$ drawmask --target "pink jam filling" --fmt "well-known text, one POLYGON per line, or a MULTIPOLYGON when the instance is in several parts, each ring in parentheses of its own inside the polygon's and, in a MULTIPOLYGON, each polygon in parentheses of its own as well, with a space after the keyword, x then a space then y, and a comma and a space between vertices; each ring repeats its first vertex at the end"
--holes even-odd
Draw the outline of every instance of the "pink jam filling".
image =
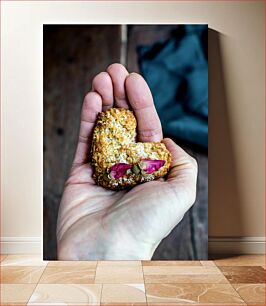
MULTIPOLYGON (((139 166, 142 170, 143 171, 148 174, 151 174, 156 171, 160 169, 165 163, 165 161, 163 160, 141 160, 138 164, 139 166)), ((133 166, 134 165, 123 163, 117 163, 111 167, 110 176, 115 179, 118 179, 122 177, 126 174, 127 170, 131 169, 133 166)))
POLYGON ((122 163, 118 163, 116 164, 111 167, 111 171, 110 174, 112 178, 119 179, 119 178, 124 176, 125 175, 127 170, 131 168, 133 166, 130 164, 122 163))
POLYGON ((162 167, 165 163, 165 161, 163 160, 143 160, 139 163, 141 163, 141 168, 148 174, 150 174, 156 171, 162 167))

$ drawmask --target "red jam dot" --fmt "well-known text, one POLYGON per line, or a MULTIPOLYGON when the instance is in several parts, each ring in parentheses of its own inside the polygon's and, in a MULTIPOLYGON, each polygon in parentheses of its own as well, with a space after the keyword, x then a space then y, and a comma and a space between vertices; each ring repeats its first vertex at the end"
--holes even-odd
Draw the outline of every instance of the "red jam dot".
POLYGON ((114 165, 113 165, 110 170, 111 170, 110 175, 111 177, 115 179, 119 179, 119 178, 124 176, 129 168, 130 170, 132 166, 132 165, 124 163, 118 163, 114 165))
POLYGON ((140 168, 144 170, 147 174, 150 174, 160 169, 165 163, 165 161, 163 160, 142 160, 139 164, 140 168))

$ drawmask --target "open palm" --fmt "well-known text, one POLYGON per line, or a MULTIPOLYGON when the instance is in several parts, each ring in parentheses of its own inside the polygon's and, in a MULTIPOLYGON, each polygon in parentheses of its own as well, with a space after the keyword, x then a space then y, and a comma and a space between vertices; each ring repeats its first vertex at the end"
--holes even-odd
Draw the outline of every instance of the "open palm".
POLYGON ((170 139, 163 139, 160 121, 153 103, 152 95, 146 82, 140 75, 135 73, 129 74, 124 66, 117 64, 113 64, 104 72, 100 73, 94 78, 91 91, 85 97, 82 110, 79 139, 73 165, 62 196, 57 225, 58 259, 64 260, 145 259, 150 259, 159 243, 177 225, 194 202, 196 193, 197 165, 196 161, 185 152, 170 139), (139 185, 129 190, 113 191, 96 185, 92 177, 93 170, 89 161, 90 146, 94 125, 99 112, 104 111, 111 107, 122 107, 132 109, 137 119, 138 127, 138 140, 144 142, 158 142, 163 141, 172 155, 172 164, 167 179, 161 179, 139 185))

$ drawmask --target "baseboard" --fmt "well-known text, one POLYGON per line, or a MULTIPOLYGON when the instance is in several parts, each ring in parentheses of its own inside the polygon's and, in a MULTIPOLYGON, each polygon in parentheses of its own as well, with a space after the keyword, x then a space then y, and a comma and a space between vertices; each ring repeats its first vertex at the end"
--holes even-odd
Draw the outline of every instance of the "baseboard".
POLYGON ((42 243, 42 238, 40 237, 1 237, 1 245, 0 252, 3 254, 42 254, 42 248, 43 250, 42 243))
POLYGON ((265 254, 265 237, 209 237, 209 254, 265 254))
MULTIPOLYGON (((209 254, 265 254, 265 237, 209 237, 209 254)), ((42 237, 1 237, 1 245, 0 252, 3 254, 13 254, 42 253, 42 237)))

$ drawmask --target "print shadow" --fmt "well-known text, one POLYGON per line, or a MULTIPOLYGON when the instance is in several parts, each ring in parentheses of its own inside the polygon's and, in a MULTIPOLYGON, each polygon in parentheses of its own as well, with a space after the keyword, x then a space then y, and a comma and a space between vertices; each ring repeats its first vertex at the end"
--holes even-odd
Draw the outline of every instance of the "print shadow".
POLYGON ((224 74, 223 57, 221 46, 221 42, 230 39, 223 34, 209 28, 208 35, 209 76, 209 254, 212 252, 218 238, 224 238, 242 232, 243 228, 243 223, 241 207, 241 200, 238 185, 238 179, 236 169, 236 158, 234 150, 233 139, 230 118, 230 100, 228 99, 226 81, 224 74))

